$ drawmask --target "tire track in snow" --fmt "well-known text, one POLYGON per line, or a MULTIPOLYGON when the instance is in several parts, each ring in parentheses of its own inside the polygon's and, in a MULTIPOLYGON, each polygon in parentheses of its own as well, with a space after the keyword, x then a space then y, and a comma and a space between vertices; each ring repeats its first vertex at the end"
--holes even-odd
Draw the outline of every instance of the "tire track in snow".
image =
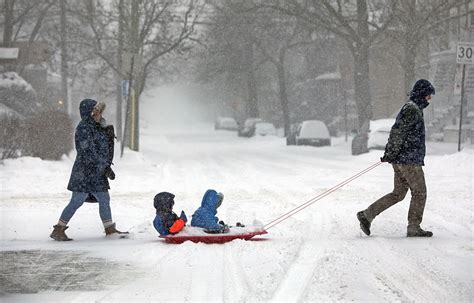
POLYGON ((243 270, 241 265, 236 256, 237 252, 234 250, 238 249, 241 241, 238 241, 235 246, 230 243, 225 246, 224 255, 224 283, 225 287, 224 300, 227 301, 232 301, 245 302, 249 300, 249 298, 254 298, 254 291, 250 285, 245 273, 243 270))
POLYGON ((286 272, 275 293, 273 294, 272 301, 282 302, 293 301, 298 301, 302 298, 310 284, 314 272, 319 263, 322 262, 322 258, 324 255, 325 248, 319 245, 315 240, 325 234, 326 234, 325 230, 328 225, 323 223, 324 217, 319 213, 315 216, 311 214, 309 221, 314 223, 305 231, 309 235, 317 237, 313 238, 305 239, 301 247, 300 247, 294 260, 286 272))
POLYGON ((314 270, 321 261, 318 256, 321 254, 322 250, 315 250, 314 242, 307 241, 302 245, 294 262, 286 273, 285 276, 272 297, 272 301, 282 302, 295 301, 299 301, 309 285, 314 270))
MULTIPOLYGON (((392 239, 373 236, 369 238, 364 237, 359 241, 340 241, 345 255, 357 257, 364 267, 370 270, 368 274, 375 278, 377 282, 378 289, 381 293, 379 297, 387 297, 387 290, 393 294, 390 300, 412 301, 435 300, 447 301, 452 300, 449 289, 458 289, 459 286, 450 281, 443 275, 439 275, 435 273, 425 265, 427 259, 433 258, 433 256, 428 257, 419 249, 426 245, 426 241, 433 241, 430 239, 409 239, 404 237, 399 239, 392 239)), ((353 237, 354 233, 334 215, 334 222, 338 226, 338 230, 342 231, 344 238, 353 237)), ((337 266, 350 268, 351 264, 347 263, 337 266)))
POLYGON ((190 281, 188 299, 190 300, 202 302, 217 301, 222 301, 224 297, 223 281, 224 277, 223 265, 224 259, 224 247, 221 245, 195 244, 196 246, 197 254, 201 256, 201 258, 190 259, 196 255, 196 253, 189 257, 186 264, 190 267, 190 273, 187 274, 190 276, 190 281))
POLYGON ((178 246, 174 245, 163 246, 158 243, 150 243, 145 251, 137 251, 132 254, 134 259, 141 259, 154 260, 147 265, 147 273, 143 275, 139 278, 119 287, 116 287, 104 293, 100 293, 93 302, 114 302, 121 301, 125 302, 129 301, 154 301, 158 299, 166 301, 177 300, 181 292, 182 287, 189 283, 186 279, 182 279, 179 272, 175 269, 180 268, 179 263, 183 258, 183 251, 180 251, 178 246), (175 284, 178 279, 182 283, 175 284))

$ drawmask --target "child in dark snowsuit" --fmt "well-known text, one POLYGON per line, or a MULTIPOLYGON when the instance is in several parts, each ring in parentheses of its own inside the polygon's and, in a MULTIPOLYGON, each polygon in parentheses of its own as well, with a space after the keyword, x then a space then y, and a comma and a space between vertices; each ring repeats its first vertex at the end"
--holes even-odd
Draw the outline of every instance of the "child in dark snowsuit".
POLYGON ((225 233, 229 232, 229 227, 226 225, 216 217, 217 212, 217 208, 222 204, 223 198, 223 193, 218 193, 214 190, 210 189, 211 190, 207 190, 203 197, 201 205, 194 213, 192 216, 191 226, 203 228, 206 232, 211 233, 225 233))
POLYGON ((174 203, 174 199, 175 195, 167 192, 159 192, 154 198, 154 206, 156 210, 156 216, 153 222, 154 227, 158 231, 161 236, 165 236, 171 234, 175 234, 182 230, 187 222, 187 218, 183 210, 179 218, 172 210, 174 203))

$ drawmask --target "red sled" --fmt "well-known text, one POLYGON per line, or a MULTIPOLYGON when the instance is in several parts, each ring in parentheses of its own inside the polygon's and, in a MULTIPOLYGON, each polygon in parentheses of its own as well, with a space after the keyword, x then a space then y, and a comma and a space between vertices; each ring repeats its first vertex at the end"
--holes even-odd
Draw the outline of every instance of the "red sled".
POLYGON ((219 243, 225 243, 237 239, 249 240, 255 236, 259 235, 268 234, 264 229, 261 229, 256 231, 246 232, 239 233, 233 232, 226 234, 185 234, 181 235, 181 233, 175 235, 161 236, 159 237, 165 239, 166 242, 176 244, 180 244, 186 241, 191 241, 195 243, 201 242, 206 244, 219 243))

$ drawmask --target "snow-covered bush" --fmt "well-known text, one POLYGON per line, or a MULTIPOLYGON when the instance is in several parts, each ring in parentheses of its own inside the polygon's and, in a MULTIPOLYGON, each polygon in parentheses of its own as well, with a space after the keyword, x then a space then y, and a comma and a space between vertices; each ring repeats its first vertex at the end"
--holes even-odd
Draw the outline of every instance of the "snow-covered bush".
POLYGON ((67 113, 55 110, 48 111, 43 111, 36 114, 26 120, 24 129, 26 139, 24 143, 22 155, 27 155, 43 159, 54 160, 59 160, 63 154, 67 154, 72 150, 73 144, 73 127, 72 120, 67 113))
POLYGON ((36 93, 30 84, 15 72, 5 72, 0 74, 0 103, 3 104, 9 108, 26 117, 35 113, 41 108, 41 104, 38 102, 36 93))
POLYGON ((0 159, 15 158, 20 156, 21 148, 24 141, 24 133, 22 128, 23 126, 21 118, 19 116, 6 112, 0 112, 0 159))

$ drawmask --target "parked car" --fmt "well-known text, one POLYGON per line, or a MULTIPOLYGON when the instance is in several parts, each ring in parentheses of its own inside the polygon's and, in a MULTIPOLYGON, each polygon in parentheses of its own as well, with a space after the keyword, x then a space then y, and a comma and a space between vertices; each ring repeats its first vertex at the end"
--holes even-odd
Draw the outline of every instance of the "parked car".
POLYGON ((238 125, 235 119, 230 117, 218 117, 215 122, 214 127, 215 130, 220 130, 218 129, 227 130, 234 130, 232 131, 238 130, 238 125))
POLYGON ((255 124, 259 122, 263 122, 264 121, 260 118, 247 118, 244 123, 238 131, 238 136, 248 137, 252 137, 255 133, 255 124))
POLYGON ((331 146, 331 140, 327 126, 321 121, 317 120, 309 120, 307 121, 303 121, 294 134, 294 138, 287 138, 287 144, 291 145, 293 139, 294 144, 299 145, 325 146, 331 146))
POLYGON ((259 122, 255 124, 254 128, 254 134, 257 135, 263 136, 270 135, 275 136, 277 135, 277 131, 275 127, 272 123, 264 122, 259 122))
POLYGON ((395 122, 395 119, 381 119, 375 120, 370 121, 370 128, 368 142, 368 149, 377 149, 384 150, 388 140, 391 128, 395 122))

